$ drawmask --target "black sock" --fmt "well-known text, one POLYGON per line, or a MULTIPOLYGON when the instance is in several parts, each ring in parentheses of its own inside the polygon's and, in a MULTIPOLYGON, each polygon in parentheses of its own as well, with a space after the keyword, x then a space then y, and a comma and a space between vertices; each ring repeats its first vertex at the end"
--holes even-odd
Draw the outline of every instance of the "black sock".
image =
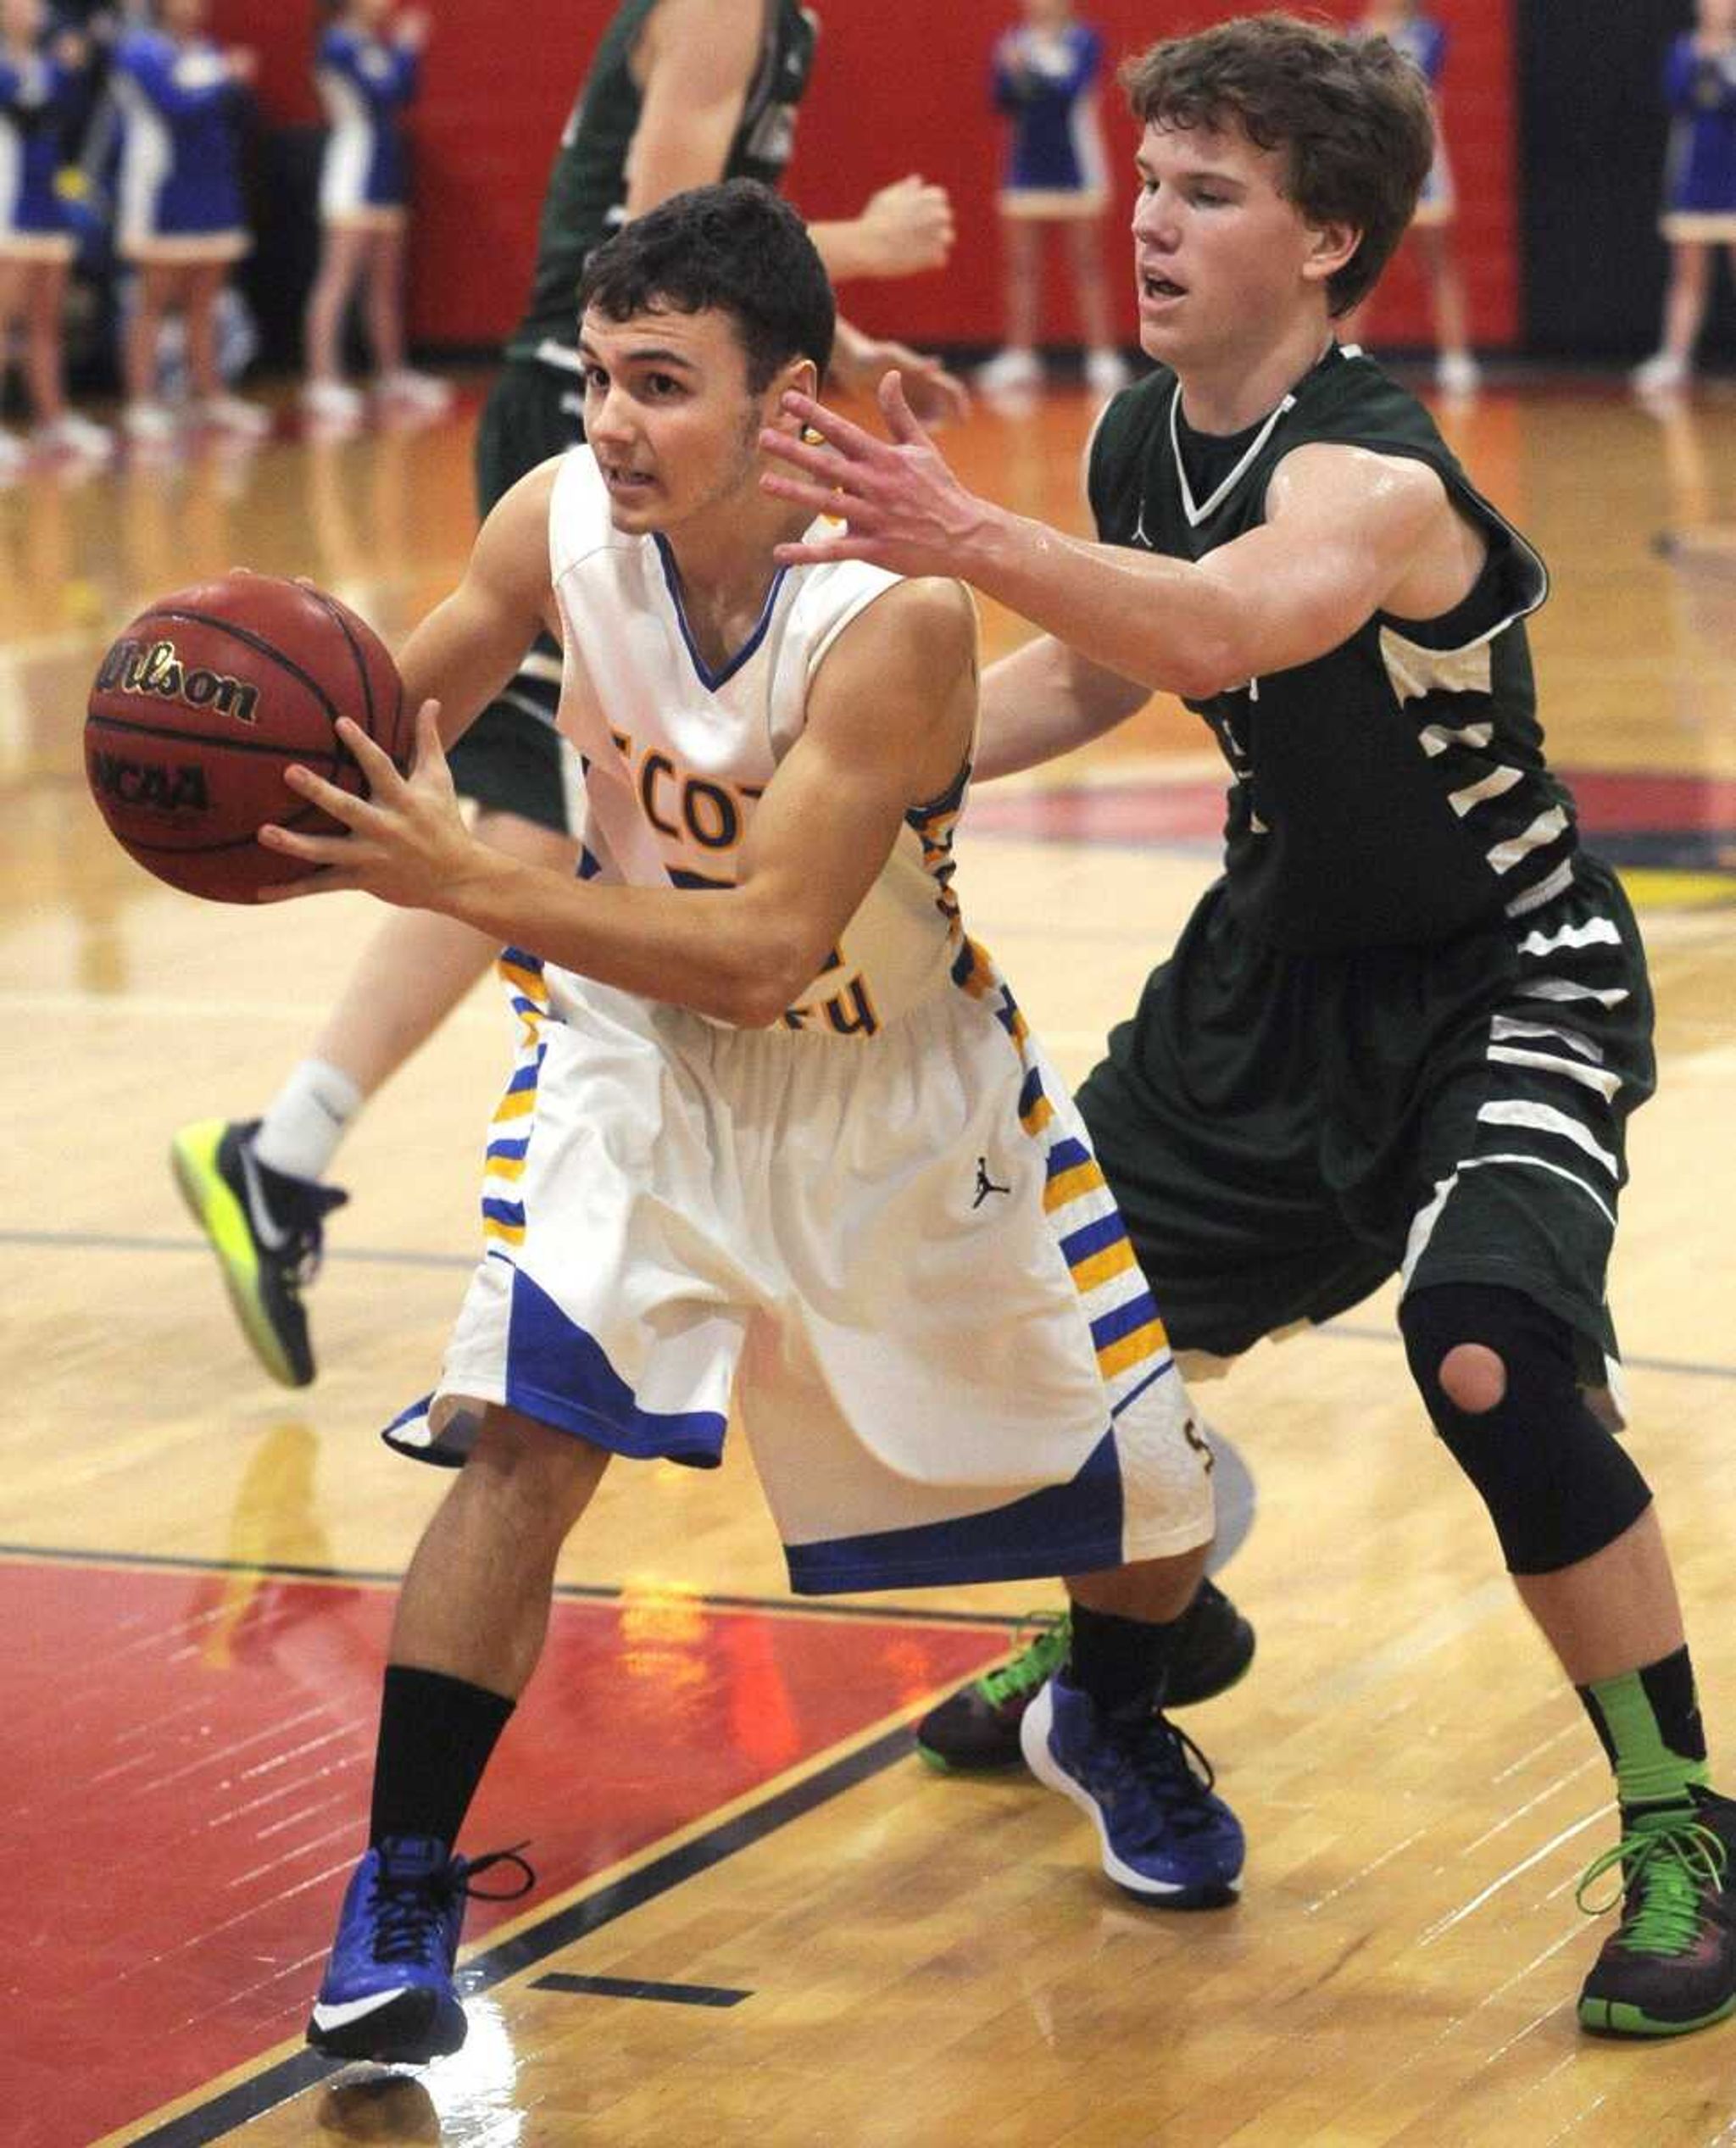
POLYGON ((1093 1611, 1075 1601, 1071 1606, 1071 1641, 1066 1675, 1069 1683, 1085 1692, 1100 1709, 1116 1713, 1147 1710, 1157 1705, 1166 1685, 1171 1656, 1181 1620, 1162 1623, 1132 1620, 1093 1611))
POLYGON ((430 1836, 452 1846, 515 1702, 503 1695, 442 1673, 391 1664, 385 1672, 370 1821, 370 1845, 391 1835, 430 1836))

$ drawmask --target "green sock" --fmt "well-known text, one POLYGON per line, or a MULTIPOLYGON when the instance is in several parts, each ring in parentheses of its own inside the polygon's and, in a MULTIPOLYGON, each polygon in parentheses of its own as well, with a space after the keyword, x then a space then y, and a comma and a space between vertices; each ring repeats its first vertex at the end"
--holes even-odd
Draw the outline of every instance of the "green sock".
POLYGON ((1691 1802, 1690 1790, 1708 1782, 1706 1750, 1686 1647, 1660 1662, 1577 1689, 1614 1768, 1621 1805, 1683 1805, 1691 1802))

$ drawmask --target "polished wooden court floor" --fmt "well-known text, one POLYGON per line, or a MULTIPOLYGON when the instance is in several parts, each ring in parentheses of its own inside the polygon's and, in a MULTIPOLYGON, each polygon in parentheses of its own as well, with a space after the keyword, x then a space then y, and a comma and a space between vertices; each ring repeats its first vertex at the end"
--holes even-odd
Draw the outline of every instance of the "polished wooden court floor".
MULTIPOLYGON (((1002 1655, 1042 1587, 794 1605, 743 1455, 712 1476, 617 1466, 565 1558, 554 1642, 466 1840, 472 1851, 529 1837, 537 1892, 471 1913, 472 2036, 465 2052, 419 2075, 336 2073, 300 2052, 300 2026, 360 1824, 389 1593, 442 1483, 381 1449, 375 1428, 427 1384, 476 1244, 475 1160, 513 1032, 487 986, 378 1102, 340 1160, 350 1196, 311 1300, 322 1376, 295 1394, 257 1373, 170 1185, 164 1146, 184 1119, 256 1111, 306 1043, 372 920, 360 898, 256 914, 161 889, 112 844, 86 799, 79 737, 85 687, 106 639, 150 596, 236 565, 314 576, 398 637, 453 577, 470 531, 468 415, 423 431, 301 440, 86 477, 42 471, 0 495, 0 1010, 4 1024, 0 1334, 0 1762, 15 1817, 6 1844, 0 2140, 10 2144, 437 2142, 479 2148, 1706 2148, 1736 2142, 1736 2023, 1658 2049, 1582 2040, 1572 2001, 1602 1928, 1575 1908, 1577 1874, 1612 1838, 1606 1773, 1580 1712, 1508 1591, 1485 1523, 1412 1400, 1384 1296, 1328 1330, 1256 1351, 1205 1400, 1227 1445, 1227 1586, 1260 1628, 1250 1677, 1188 1722, 1247 1824, 1252 1853, 1239 1906, 1192 1918, 1142 1910, 1102 1879, 1080 1817, 1025 1779, 939 1778, 910 1756, 906 1726, 936 1692, 1002 1655)), ((1729 1554, 1736 1500, 1736 395, 1652 415, 1596 381, 1500 385, 1444 420, 1491 497, 1538 542, 1555 582, 1534 636, 1551 747, 1639 902, 1657 976, 1662 1088, 1639 1121, 1613 1290, 1631 1369, 1637 1453, 1656 1486, 1684 1590, 1713 1747, 1736 1780, 1736 1661, 1729 1554)), ((964 906, 1069 1073, 1081 1075, 1211 871, 1221 783, 1201 729, 1162 703, 1077 763, 980 793, 961 837, 964 906)), ((977 414, 953 441, 967 475, 1031 510, 1074 521, 1087 406, 1061 389, 1026 415, 977 414)), ((1019 630, 989 609, 991 649, 1019 630)))

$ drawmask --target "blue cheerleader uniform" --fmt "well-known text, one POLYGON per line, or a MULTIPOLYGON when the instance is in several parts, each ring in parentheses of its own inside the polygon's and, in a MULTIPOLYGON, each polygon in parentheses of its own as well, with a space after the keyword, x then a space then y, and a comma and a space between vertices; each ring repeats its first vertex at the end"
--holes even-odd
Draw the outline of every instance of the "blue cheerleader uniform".
POLYGON ((1109 186, 1095 87, 1102 61, 1102 42, 1098 31, 1077 22, 1051 34, 1015 26, 998 41, 993 65, 995 106, 1014 121, 999 208, 1005 215, 1044 219, 1101 215, 1109 201, 1109 186))
POLYGON ((403 45, 339 25, 326 30, 319 46, 315 75, 330 126, 321 168, 320 211, 325 223, 390 228, 404 220, 409 173, 398 115, 415 97, 418 85, 418 55, 403 45))
POLYGON ((76 86, 77 75, 50 54, 38 53, 23 63, 0 53, 0 258, 14 260, 70 261, 75 243, 67 210, 55 188, 61 159, 61 124, 76 86))
POLYGON ((1691 33, 1675 39, 1666 60, 1663 92, 1672 118, 1661 231, 1672 241, 1736 242, 1736 47, 1706 56, 1696 52, 1691 33))
POLYGON ((237 116, 239 89, 218 46, 204 39, 182 44, 147 28, 127 32, 115 47, 111 81, 124 123, 117 198, 117 250, 128 261, 167 264, 234 260, 248 251, 240 187, 237 116))

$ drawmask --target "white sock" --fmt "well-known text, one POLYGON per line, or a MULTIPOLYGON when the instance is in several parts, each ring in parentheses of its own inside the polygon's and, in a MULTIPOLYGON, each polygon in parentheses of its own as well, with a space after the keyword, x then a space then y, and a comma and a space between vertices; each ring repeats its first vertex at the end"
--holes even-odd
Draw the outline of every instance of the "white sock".
POLYGON ((254 1154, 262 1166, 291 1176, 318 1182, 324 1174, 364 1099, 357 1084, 339 1068, 314 1057, 299 1062, 264 1115, 254 1145, 254 1154))

